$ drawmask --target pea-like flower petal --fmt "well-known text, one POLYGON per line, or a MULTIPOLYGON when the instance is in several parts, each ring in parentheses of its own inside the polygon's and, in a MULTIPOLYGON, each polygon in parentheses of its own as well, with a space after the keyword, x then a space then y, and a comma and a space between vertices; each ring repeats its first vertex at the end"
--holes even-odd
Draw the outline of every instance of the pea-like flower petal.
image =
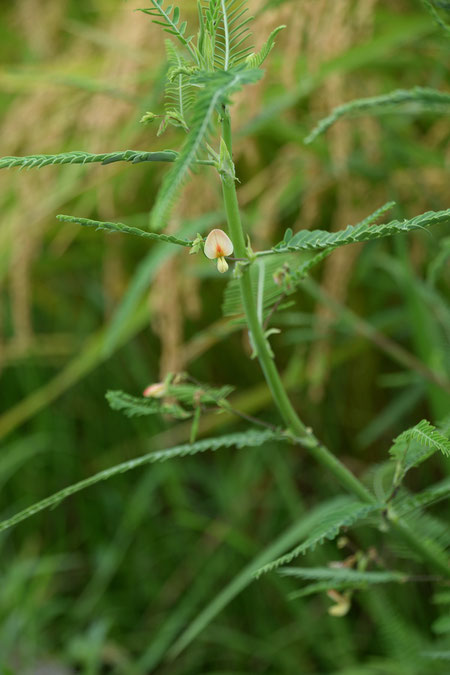
MULTIPOLYGON (((227 234, 223 230, 217 229, 213 229, 209 234, 205 242, 204 251, 206 256, 210 259, 224 259, 224 257, 229 256, 233 253, 233 245, 227 234)), ((222 270, 226 272, 226 269, 222 270)))

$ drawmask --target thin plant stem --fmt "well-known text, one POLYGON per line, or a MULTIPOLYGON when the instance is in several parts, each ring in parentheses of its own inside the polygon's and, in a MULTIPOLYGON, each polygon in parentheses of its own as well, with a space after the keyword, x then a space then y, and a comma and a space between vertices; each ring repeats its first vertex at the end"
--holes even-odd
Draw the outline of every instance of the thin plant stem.
MULTIPOLYGON (((240 284, 242 299, 253 347, 256 353, 273 398, 288 429, 298 441, 308 449, 318 462, 330 469, 339 479, 344 486, 364 501, 371 503, 375 501, 371 494, 360 481, 316 439, 311 430, 307 428, 298 416, 288 397, 274 361, 272 353, 264 333, 264 329, 259 320, 249 272, 249 265, 242 270, 240 278, 240 284)), ((222 179, 223 195, 230 236, 235 250, 238 257, 248 257, 241 220, 234 179, 224 175, 222 179)), ((230 154, 232 153, 230 116, 227 111, 223 117, 223 136, 230 154)))
MULTIPOLYGON (((297 414, 289 399, 274 361, 272 352, 259 319, 249 271, 250 265, 246 265, 240 271, 240 285, 242 300, 253 348, 256 354, 275 403, 288 429, 298 443, 307 448, 316 461, 329 470, 344 487, 364 502, 375 504, 376 500, 359 479, 316 438, 311 430, 307 428, 297 414)), ((223 173, 222 178, 223 196, 229 232, 237 257, 248 259, 248 255, 242 225, 234 178, 223 173)), ((405 542, 435 569, 446 576, 450 576, 450 568, 443 552, 437 549, 431 550, 410 527, 407 523, 392 516, 390 522, 392 530, 399 534, 405 542)), ((223 138, 227 146, 230 156, 232 156, 232 144, 231 121, 228 110, 224 109, 222 119, 223 138)))
MULTIPOLYGON (((226 400, 222 403, 219 403, 218 399, 213 396, 207 387, 206 390, 211 397, 214 398, 217 404, 217 410, 223 410, 252 423, 274 431, 279 431, 279 427, 241 411, 235 408, 226 400)), ((202 389, 205 388, 203 384, 191 375, 187 374, 186 377, 190 382, 202 389)))

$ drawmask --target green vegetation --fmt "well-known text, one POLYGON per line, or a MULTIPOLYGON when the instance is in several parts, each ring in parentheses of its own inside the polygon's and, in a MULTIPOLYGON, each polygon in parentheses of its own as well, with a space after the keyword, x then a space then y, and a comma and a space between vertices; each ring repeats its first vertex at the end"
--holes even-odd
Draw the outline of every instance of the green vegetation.
POLYGON ((450 8, 447 2, 366 2, 213 0, 183 3, 181 10, 165 0, 152 0, 139 13, 128 3, 50 2, 46 5, 22 0, 2 10, 4 65, 0 73, 0 108, 5 141, 0 164, 2 219, 0 238, 2 408, 0 415, 3 574, 0 632, 0 667, 4 673, 115 673, 124 675, 221 673, 447 674, 450 660, 449 582, 450 349, 448 195, 450 8))

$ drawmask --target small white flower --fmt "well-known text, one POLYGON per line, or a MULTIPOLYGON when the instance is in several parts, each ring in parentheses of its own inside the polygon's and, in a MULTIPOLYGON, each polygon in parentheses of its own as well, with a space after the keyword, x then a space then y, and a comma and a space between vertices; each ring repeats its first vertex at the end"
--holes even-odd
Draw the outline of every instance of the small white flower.
POLYGON ((205 242, 204 251, 207 257, 212 260, 217 259, 218 272, 222 273, 226 272, 228 268, 228 264, 225 258, 233 253, 233 245, 230 239, 226 233, 219 229, 214 229, 209 234, 205 242))

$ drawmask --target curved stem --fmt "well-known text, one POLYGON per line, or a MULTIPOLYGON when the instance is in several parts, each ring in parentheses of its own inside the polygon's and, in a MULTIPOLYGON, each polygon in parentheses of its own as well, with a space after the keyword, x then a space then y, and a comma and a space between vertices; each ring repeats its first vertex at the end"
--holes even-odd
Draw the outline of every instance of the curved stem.
MULTIPOLYGON (((274 361, 270 347, 264 333, 264 329, 259 320, 250 275, 250 267, 246 266, 242 271, 240 282, 242 299, 248 326, 254 348, 273 398, 286 425, 293 435, 307 448, 317 461, 329 469, 349 491, 355 494, 364 501, 371 503, 375 501, 371 494, 359 480, 315 438, 311 430, 306 427, 297 414, 289 399, 274 361)), ((247 253, 234 180, 227 176, 222 176, 223 194, 230 236, 237 256, 247 258, 247 253)), ((223 121, 223 136, 231 156, 232 149, 231 140, 230 119, 229 114, 225 111, 223 121)))
MULTIPOLYGON (((306 447, 315 460, 330 471, 344 487, 364 502, 375 504, 377 500, 356 477, 321 443, 299 418, 289 399, 275 364, 271 350, 259 319, 250 276, 250 264, 242 269, 240 279, 241 294, 248 327, 253 345, 274 401, 288 429, 302 446, 306 447)), ((242 225, 234 178, 227 175, 222 175, 223 196, 230 235, 237 257, 248 259, 248 255, 242 225)), ((392 520, 391 524, 393 531, 397 532, 407 543, 436 569, 450 577, 450 568, 440 551, 432 550, 423 543, 418 535, 404 521, 392 520)), ((232 151, 232 141, 230 117, 228 110, 224 110, 222 122, 223 137, 231 157, 232 151)))

